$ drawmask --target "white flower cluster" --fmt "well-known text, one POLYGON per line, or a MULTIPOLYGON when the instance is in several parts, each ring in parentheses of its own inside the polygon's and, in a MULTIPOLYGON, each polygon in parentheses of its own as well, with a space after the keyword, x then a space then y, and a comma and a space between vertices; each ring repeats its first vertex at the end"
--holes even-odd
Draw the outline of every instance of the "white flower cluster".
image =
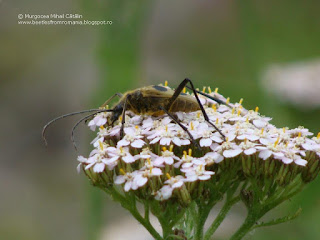
MULTIPOLYGON (((258 109, 249 111, 243 108, 241 103, 232 104, 220 105, 210 99, 201 97, 201 101, 209 118, 221 131, 225 135, 225 139, 209 124, 205 120, 201 111, 187 113, 181 112, 175 113, 176 117, 189 131, 195 140, 199 143, 201 150, 194 146, 186 132, 168 116, 155 117, 144 115, 137 115, 127 111, 124 129, 125 136, 120 140, 121 121, 110 127, 107 120, 112 113, 98 113, 89 123, 91 130, 99 129, 97 136, 92 142, 95 148, 87 158, 79 156, 79 172, 82 167, 91 180, 96 184, 107 186, 114 184, 122 186, 124 191, 141 191, 139 196, 150 197, 151 196, 158 200, 166 200, 174 196, 185 200, 192 198, 196 184, 203 182, 210 182, 217 172, 220 164, 229 160, 242 162, 247 161, 275 162, 279 165, 296 166, 300 171, 295 171, 296 175, 309 167, 309 172, 319 171, 320 147, 320 133, 317 137, 309 138, 312 134, 306 129, 301 127, 290 130, 286 128, 280 129, 269 123, 271 119, 260 115, 258 109), (312 169, 308 164, 311 159, 317 160, 312 169)), ((214 93, 209 94, 222 99, 221 95, 214 93)))

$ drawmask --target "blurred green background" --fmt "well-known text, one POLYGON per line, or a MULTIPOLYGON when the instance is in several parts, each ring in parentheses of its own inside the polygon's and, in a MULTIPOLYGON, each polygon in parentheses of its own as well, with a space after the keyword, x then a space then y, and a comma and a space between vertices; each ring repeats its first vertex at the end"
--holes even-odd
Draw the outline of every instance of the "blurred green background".
MULTIPOLYGON (((45 148, 41 140, 41 130, 43 125, 55 116, 74 111, 97 107, 115 92, 121 92, 145 85, 163 83, 166 79, 173 88, 187 76, 199 87, 206 86, 219 87, 219 92, 235 101, 244 98, 244 106, 249 109, 259 106, 261 113, 273 118, 272 123, 280 127, 287 126, 293 128, 302 125, 317 133, 320 129, 320 107, 301 108, 264 89, 268 82, 262 83, 265 71, 273 64, 287 64, 312 61, 320 57, 320 1, 276 0, 244 1, 221 0, 207 1, 168 1, 109 1, 105 0, 11 1, 1 0, 0 5, 0 101, 1 123, 0 148, 1 156, 0 179, 0 239, 48 240, 59 239, 151 239, 143 228, 123 210, 100 192, 92 188, 84 176, 76 172, 76 158, 78 154, 87 155, 90 150, 88 146, 93 136, 86 127, 79 128, 77 135, 80 153, 75 152, 70 141, 70 130, 75 119, 67 119, 57 123, 48 130, 49 147, 45 148), (83 15, 84 20, 111 20, 113 25, 91 26, 52 25, 48 26, 18 25, 18 14, 35 14, 70 13, 83 15)), ((320 239, 320 229, 318 225, 320 218, 320 181, 316 180, 290 202, 282 205, 272 214, 281 216, 302 207, 303 211, 300 217, 292 222, 270 228, 258 229, 246 239, 320 239)), ((216 239, 225 239, 240 225, 245 213, 240 203, 235 207, 217 233, 216 239)), ((319 86, 320 76, 315 76, 312 82, 305 82, 310 89, 319 86)), ((297 83, 292 79, 291 87, 297 83)))

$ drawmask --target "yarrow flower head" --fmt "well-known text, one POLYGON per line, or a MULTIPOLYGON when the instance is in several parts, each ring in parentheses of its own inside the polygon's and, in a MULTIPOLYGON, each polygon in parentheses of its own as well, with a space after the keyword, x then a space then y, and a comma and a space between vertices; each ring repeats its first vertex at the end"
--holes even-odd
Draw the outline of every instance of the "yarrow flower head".
MULTIPOLYGON (((240 188, 241 199, 249 209, 253 204, 252 195, 254 191, 260 191, 264 194, 276 194, 276 189, 300 185, 311 181, 318 175, 320 168, 320 133, 315 137, 310 138, 311 134, 307 129, 300 127, 295 129, 277 128, 269 122, 271 118, 260 115, 258 108, 254 110, 246 110, 242 105, 242 101, 233 104, 221 95, 209 89, 209 95, 221 100, 222 104, 209 98, 201 97, 201 102, 208 116, 210 122, 206 121, 201 111, 172 113, 175 119, 166 115, 154 117, 147 115, 137 115, 127 110, 123 137, 121 137, 121 121, 116 121, 111 125, 109 120, 111 113, 97 113, 88 125, 93 130, 99 127, 96 138, 92 142, 94 148, 88 158, 81 156, 77 157, 79 162, 78 169, 82 168, 93 184, 103 189, 112 195, 121 193, 129 197, 133 196, 140 202, 150 201, 154 204, 158 203, 160 207, 188 208, 194 201, 205 204, 222 199, 223 194, 230 190, 234 189, 233 193, 240 188)), ((264 204, 265 199, 259 195, 260 204, 264 204)))

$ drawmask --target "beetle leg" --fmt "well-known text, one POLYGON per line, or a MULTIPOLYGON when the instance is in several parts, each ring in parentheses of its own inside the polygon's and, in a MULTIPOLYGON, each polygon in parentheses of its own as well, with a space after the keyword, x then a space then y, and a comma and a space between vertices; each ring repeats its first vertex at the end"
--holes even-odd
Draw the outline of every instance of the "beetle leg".
POLYGON ((182 91, 185 86, 189 83, 197 101, 203 115, 206 122, 207 122, 217 130, 224 139, 225 141, 225 135, 211 122, 210 122, 209 118, 202 105, 198 96, 197 90, 195 89, 193 84, 191 80, 187 78, 185 78, 179 85, 175 91, 173 95, 170 99, 168 104, 165 108, 169 110, 172 105, 174 102, 178 97, 182 91))
POLYGON ((116 96, 118 96, 120 99, 123 95, 120 93, 115 93, 114 95, 109 98, 109 99, 105 101, 101 107, 103 108, 103 107, 107 106, 110 101, 116 96))
POLYGON ((122 114, 122 118, 120 132, 120 139, 122 139, 124 135, 124 130, 125 118, 125 114, 127 106, 128 99, 132 96, 128 94, 125 99, 124 102, 122 114))

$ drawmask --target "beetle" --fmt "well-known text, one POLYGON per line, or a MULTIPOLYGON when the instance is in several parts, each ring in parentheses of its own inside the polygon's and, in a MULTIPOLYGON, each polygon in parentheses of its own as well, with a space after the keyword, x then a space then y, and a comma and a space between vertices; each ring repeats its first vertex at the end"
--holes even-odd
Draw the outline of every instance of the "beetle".
POLYGON ((220 104, 224 104, 228 106, 226 102, 205 93, 196 90, 191 80, 186 77, 178 86, 175 90, 163 86, 155 85, 139 88, 122 94, 120 93, 116 93, 103 104, 100 109, 92 109, 66 114, 58 117, 52 120, 45 125, 42 132, 42 136, 46 144, 45 133, 47 128, 54 122, 65 117, 88 112, 94 112, 94 113, 80 119, 74 126, 72 130, 72 141, 76 149, 76 147, 73 136, 74 131, 81 122, 86 120, 101 112, 112 112, 110 119, 112 125, 122 116, 120 132, 120 138, 124 137, 124 127, 126 111, 131 111, 139 116, 144 114, 148 115, 155 116, 167 115, 188 134, 193 144, 199 148, 200 147, 187 128, 179 122, 179 120, 172 114, 176 112, 191 112, 201 110, 204 117, 205 121, 215 128, 225 140, 225 135, 211 122, 205 110, 200 101, 198 94, 200 94, 215 101, 220 104), (120 97, 120 100, 116 103, 112 109, 105 109, 109 102, 116 96, 120 97), (193 91, 194 97, 182 92, 185 87, 193 91), (188 82, 191 87, 187 86, 188 82))

